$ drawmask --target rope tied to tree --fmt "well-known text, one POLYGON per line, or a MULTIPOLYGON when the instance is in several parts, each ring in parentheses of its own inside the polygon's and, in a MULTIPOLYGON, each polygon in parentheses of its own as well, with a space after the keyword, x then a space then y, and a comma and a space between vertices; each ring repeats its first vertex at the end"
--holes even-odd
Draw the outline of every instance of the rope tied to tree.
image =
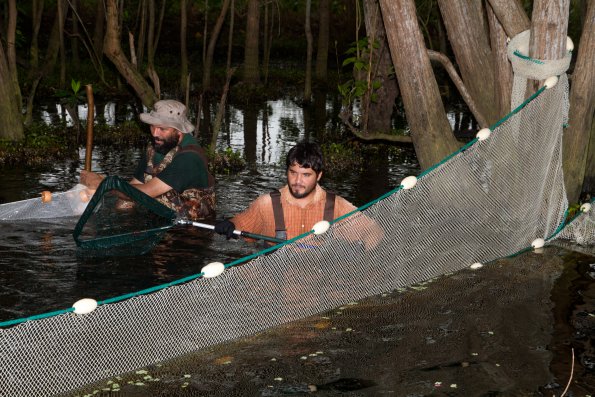
MULTIPOLYGON (((564 74, 569 68, 572 56, 572 52, 573 46, 572 41, 568 37, 567 52, 563 58, 555 60, 549 60, 537 59, 529 57, 530 30, 525 30, 512 38, 508 44, 507 50, 507 54, 512 66, 514 73, 514 77, 511 101, 511 109, 515 109, 518 106, 525 100, 527 84, 528 79, 539 80, 544 80, 552 76, 558 76, 564 74)), ((568 97, 566 94, 565 103, 566 108, 565 119, 567 121, 568 107, 568 97)))

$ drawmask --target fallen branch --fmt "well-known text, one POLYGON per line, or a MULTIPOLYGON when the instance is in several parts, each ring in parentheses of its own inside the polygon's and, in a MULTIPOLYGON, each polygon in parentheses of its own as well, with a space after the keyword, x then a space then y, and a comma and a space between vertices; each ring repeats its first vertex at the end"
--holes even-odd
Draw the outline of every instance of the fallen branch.
POLYGON ((356 127, 352 124, 350 120, 351 112, 345 108, 341 111, 339 116, 343 122, 355 136, 363 140, 369 141, 376 140, 382 140, 392 142, 404 143, 411 144, 412 140, 410 136, 389 134, 385 133, 376 133, 372 134, 368 133, 363 133, 356 127))

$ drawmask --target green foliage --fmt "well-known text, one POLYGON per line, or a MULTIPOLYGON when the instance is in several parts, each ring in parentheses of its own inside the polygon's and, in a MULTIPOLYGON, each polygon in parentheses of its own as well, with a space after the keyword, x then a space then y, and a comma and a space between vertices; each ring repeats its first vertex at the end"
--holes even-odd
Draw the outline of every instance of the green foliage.
POLYGON ((56 97, 60 98, 60 101, 68 104, 74 107, 80 103, 85 103, 85 98, 84 94, 80 91, 81 85, 80 81, 76 81, 73 79, 71 79, 71 91, 59 89, 56 90, 55 95, 56 97))
POLYGON ((368 38, 365 37, 356 42, 352 43, 352 46, 347 50, 345 54, 350 56, 345 59, 342 64, 343 68, 352 64, 353 76, 362 76, 363 78, 354 77, 341 84, 338 85, 339 92, 343 99, 343 104, 351 104, 357 100, 361 100, 365 95, 369 93, 370 99, 373 103, 378 99, 375 93, 381 86, 380 81, 374 80, 368 81, 368 76, 371 73, 369 60, 370 54, 370 49, 379 49, 379 43, 376 41, 369 43, 368 38))

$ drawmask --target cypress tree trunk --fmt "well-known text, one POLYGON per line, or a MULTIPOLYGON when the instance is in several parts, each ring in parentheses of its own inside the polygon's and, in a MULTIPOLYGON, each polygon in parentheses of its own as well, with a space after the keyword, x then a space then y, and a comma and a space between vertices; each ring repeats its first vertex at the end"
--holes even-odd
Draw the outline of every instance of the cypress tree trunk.
POLYGON ((581 189, 586 192, 595 192, 595 125, 594 121, 595 109, 595 2, 591 1, 588 6, 582 33, 578 49, 578 53, 574 70, 572 76, 572 83, 570 95, 570 103, 569 126, 564 135, 564 174, 569 202, 574 203, 579 201, 581 189))
POLYGON ((38 44, 39 32, 41 24, 41 20, 43 13, 44 0, 33 0, 32 5, 32 34, 30 50, 30 61, 31 65, 30 72, 38 68, 39 62, 39 48, 38 44))
POLYGON ((511 38, 524 31, 530 28, 530 21, 524 10, 520 0, 488 0, 489 4, 506 33, 509 38, 511 38))
POLYGON ((68 4, 66 0, 58 0, 58 13, 59 23, 62 28, 58 32, 59 43, 60 65, 60 87, 65 89, 66 83, 66 59, 64 37, 64 28, 66 16, 68 8, 68 4))
POLYGON ((329 39, 330 17, 330 0, 320 0, 318 9, 319 13, 319 29, 316 60, 315 73, 316 79, 321 82, 326 83, 328 71, 328 55, 329 39))
POLYGON ((311 29, 310 16, 311 4, 311 0, 306 0, 305 25, 305 33, 307 41, 306 68, 305 78, 304 99, 303 97, 304 102, 308 103, 311 101, 312 91, 312 63, 313 43, 313 39, 311 29))
POLYGON ((488 4, 486 5, 490 30, 490 40, 494 64, 496 97, 497 103, 497 118, 500 119, 510 111, 511 105, 511 95, 513 79, 513 74, 511 65, 508 59, 506 48, 507 42, 507 36, 505 31, 498 19, 491 6, 488 4))
POLYGON ((451 130, 440 95, 438 85, 435 78, 425 46, 424 39, 418 24, 414 0, 381 0, 380 4, 392 58, 400 89, 413 142, 420 165, 424 169, 436 163, 460 147, 451 130))
MULTIPOLYGON (((187 37, 187 16, 188 12, 187 7, 187 0, 180 0, 180 53, 181 57, 180 76, 180 86, 185 93, 188 89, 188 62, 187 37)), ((190 105, 187 102, 186 106, 190 105)))
POLYGON ((259 69, 259 0, 248 0, 247 7, 247 21, 245 47, 244 60, 243 81, 249 86, 255 86, 260 84, 259 69))
MULTIPOLYGON (((529 46, 529 56, 535 59, 551 60, 563 58, 566 51, 569 12, 570 0, 535 0, 532 13, 531 32, 531 36, 529 46)), ((541 82, 536 82, 529 81, 529 88, 526 94, 528 96, 535 92, 540 87, 541 82)))
POLYGON ((71 19, 72 27, 71 50, 72 58, 72 62, 75 68, 78 69, 80 64, 79 49, 79 36, 78 11, 78 0, 71 0, 71 6, 73 11, 72 14, 72 21, 71 19))
POLYGON ((10 79, 12 80, 13 94, 14 99, 18 107, 20 114, 20 109, 22 105, 22 99, 18 76, 16 56, 16 46, 15 42, 16 38, 17 14, 16 0, 9 0, 8 4, 9 6, 9 14, 7 30, 7 44, 8 66, 10 74, 10 79))
POLYGON ((93 38, 93 44, 94 50, 100 60, 101 60, 103 53, 103 44, 105 33, 105 6, 103 1, 98 1, 96 8, 95 20, 93 38))
POLYGON ((14 88, 4 49, 0 39, 0 120, 2 120, 2 128, 0 128, 0 138, 11 140, 20 140, 24 138, 23 125, 19 107, 14 99, 14 88))
POLYGON ((498 116, 494 83, 494 69, 492 61, 492 53, 485 23, 482 2, 473 0, 461 0, 457 1, 447 0, 437 0, 444 22, 450 43, 453 50, 462 80, 481 113, 490 125, 498 120, 498 116))
POLYGON ((369 134, 378 133, 389 133, 391 129, 391 122, 395 101, 399 93, 398 85, 393 73, 393 69, 386 34, 386 30, 383 23, 378 0, 364 0, 364 12, 366 31, 368 35, 368 39, 378 43, 378 48, 374 48, 371 44, 369 45, 371 61, 369 65, 370 71, 370 79, 380 83, 380 87, 374 92, 376 98, 373 102, 371 98, 372 90, 368 91, 363 100, 365 111, 364 120, 364 132, 369 134))
POLYGON ((204 67, 203 72, 203 91, 208 91, 210 87, 211 83, 211 73, 214 56, 215 47, 229 8, 230 0, 224 0, 222 4, 220 13, 211 33, 207 50, 206 54, 204 67))

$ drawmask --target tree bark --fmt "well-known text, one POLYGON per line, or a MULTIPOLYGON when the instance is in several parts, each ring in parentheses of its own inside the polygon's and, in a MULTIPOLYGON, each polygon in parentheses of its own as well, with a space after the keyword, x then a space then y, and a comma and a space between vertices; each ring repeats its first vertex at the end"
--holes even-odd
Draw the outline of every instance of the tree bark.
POLYGON ((259 69, 259 0, 248 0, 247 7, 247 19, 244 61, 243 82, 249 86, 255 86, 260 84, 259 69))
POLYGON ((118 9, 117 0, 106 0, 106 11, 107 29, 104 44, 104 53, 114 64, 120 73, 132 87, 144 105, 149 108, 159 99, 153 90, 143 77, 126 58, 121 48, 120 39, 121 35, 118 22, 118 9))
POLYGON ((60 65, 60 87, 65 89, 66 83, 66 59, 64 37, 64 28, 65 23, 66 15, 68 8, 66 0, 58 0, 58 13, 59 23, 62 28, 59 31, 59 43, 60 65))
MULTIPOLYGON (((180 3, 180 56, 181 56, 180 60, 181 64, 180 69, 180 86, 184 92, 188 92, 189 88, 188 73, 189 73, 188 64, 187 36, 187 32, 188 20, 187 22, 188 11, 187 0, 181 0, 180 3)), ((190 104, 186 103, 186 107, 190 104)))
POLYGON ((509 38, 511 38, 524 31, 530 28, 530 21, 522 6, 520 0, 488 0, 489 4, 506 33, 509 38))
POLYGON ((71 21, 72 25, 71 50, 72 62, 74 67, 78 69, 80 63, 79 50, 79 26, 77 17, 78 9, 78 0, 70 0, 71 6, 73 11, 72 14, 72 19, 71 21))
POLYGON ((403 100, 412 139, 420 165, 424 169, 436 163, 460 147, 453 134, 445 112, 438 87, 427 52, 419 49, 425 49, 424 40, 417 21, 415 5, 413 0, 381 0, 380 4, 389 45, 403 100))
MULTIPOLYGON (((147 0, 148 4, 148 16, 147 39, 147 70, 154 70, 154 59, 156 43, 155 42, 155 0, 147 0)), ((140 47, 136 49, 140 51, 140 47)))
POLYGON ((20 110, 14 98, 14 88, 10 70, 9 69, 6 55, 0 39, 0 120, 2 120, 2 127, 0 130, 0 138, 11 140, 21 140, 24 138, 23 125, 20 110))
POLYGON ((497 112, 497 118, 499 119, 505 116, 511 110, 511 95, 513 79, 513 74, 510 62, 509 62, 506 49, 507 41, 507 35, 502 25, 498 19, 491 5, 487 3, 486 7, 487 11, 488 22, 490 29, 490 40, 494 65, 497 112))
POLYGON ((318 9, 319 19, 319 29, 317 45, 317 50, 315 71, 316 79, 321 82, 326 83, 328 75, 328 53, 329 45, 330 23, 330 0, 320 0, 318 9))
POLYGON ((268 78, 270 55, 271 43, 272 39, 272 35, 269 35, 269 22, 272 27, 272 21, 270 22, 268 21, 272 20, 272 13, 269 17, 269 8, 272 8, 272 4, 265 2, 263 6, 264 8, 263 34, 263 60, 262 64, 264 80, 264 84, 267 85, 268 83, 268 78))
POLYGON ((32 9, 32 35, 30 51, 30 63, 31 65, 30 72, 37 69, 39 65, 39 46, 38 42, 39 34, 43 12, 44 0, 33 0, 32 9))
POLYGON ((586 171, 583 184, 583 191, 586 192, 591 192, 591 193, 595 191, 595 117, 591 123, 591 127, 588 152, 586 164, 586 171))
POLYGON ((498 120, 494 82, 494 69, 492 61, 492 53, 485 23, 482 2, 475 0, 461 0, 457 1, 447 0, 438 0, 439 6, 462 79, 479 109, 490 124, 498 120))
MULTIPOLYGON (((566 48, 570 0, 535 0, 533 5, 531 31, 531 36, 529 46, 529 56, 535 59, 552 60, 563 58, 566 48)), ((527 97, 533 94, 541 86, 542 82, 529 80, 526 95, 527 97)))
POLYGON ((588 7, 579 45, 577 58, 572 78, 570 98, 569 126, 563 136, 564 173, 569 203, 574 203, 580 201, 581 187, 585 187, 584 191, 595 192, 595 155, 594 126, 593 122, 595 110, 595 2, 591 1, 588 7), (587 166, 587 159, 590 151, 591 164, 587 166), (591 135, 591 142, 589 145, 589 135, 591 135))
MULTIPOLYGON (((139 29, 137 35, 136 54, 137 58, 138 66, 142 68, 144 57, 144 52, 146 40, 147 28, 147 18, 148 20, 147 11, 147 2, 152 0, 141 0, 139 3, 139 16, 138 14, 139 22, 139 29)), ((104 44, 105 46, 105 39, 104 44)))
POLYGON ((311 29, 311 20, 310 16, 311 12, 311 0, 306 0, 305 23, 305 32, 307 44, 306 65, 305 77, 304 98, 303 97, 304 102, 308 103, 311 101, 312 91, 312 63, 313 43, 313 39, 311 29))
POLYGON ((203 70, 203 91, 206 92, 210 89, 211 83, 211 73, 214 56, 215 47, 224 22, 228 11, 231 0, 224 0, 222 4, 220 13, 215 24, 211 33, 207 50, 206 55, 205 62, 203 70))
POLYGON ((388 43, 378 0, 364 0, 364 19, 369 42, 369 85, 374 81, 379 83, 380 87, 373 92, 371 85, 363 100, 365 111, 363 131, 367 135, 380 133, 387 134, 391 131, 392 115, 396 99, 399 93, 399 88, 393 70, 388 43), (374 48, 374 43, 378 43, 378 48, 374 48), (370 97, 374 92, 375 100, 370 97))
POLYGON ((64 20, 59 17, 60 13, 65 14, 67 10, 68 4, 64 1, 61 6, 62 8, 56 11, 54 22, 50 35, 46 52, 42 65, 37 69, 31 72, 31 80, 29 94, 27 100, 27 109, 24 124, 29 125, 32 121, 32 113, 33 101, 35 97, 37 88, 42 78, 50 74, 54 67, 58 57, 60 46, 59 34, 65 29, 63 24, 64 20))
POLYGON ((228 44, 226 64, 226 73, 228 73, 231 68, 231 63, 233 44, 234 22, 235 8, 235 4, 234 0, 231 0, 230 11, 229 33, 228 36, 228 44))
POLYGON ((105 32, 105 6, 103 1, 98 1, 96 6, 95 21, 93 37, 93 44, 94 50, 97 55, 98 59, 101 60, 103 53, 103 43, 105 32))
POLYGON ((530 56, 536 59, 559 59, 564 56, 566 49, 570 0, 535 0, 532 15, 530 50, 530 56))
POLYGON ((7 46, 8 66, 10 74, 9 77, 12 81, 13 90, 12 95, 19 109, 19 114, 22 104, 22 99, 18 76, 16 53, 16 47, 15 43, 16 37, 17 13, 16 0, 9 0, 8 3, 9 10, 8 14, 7 35, 7 46))

